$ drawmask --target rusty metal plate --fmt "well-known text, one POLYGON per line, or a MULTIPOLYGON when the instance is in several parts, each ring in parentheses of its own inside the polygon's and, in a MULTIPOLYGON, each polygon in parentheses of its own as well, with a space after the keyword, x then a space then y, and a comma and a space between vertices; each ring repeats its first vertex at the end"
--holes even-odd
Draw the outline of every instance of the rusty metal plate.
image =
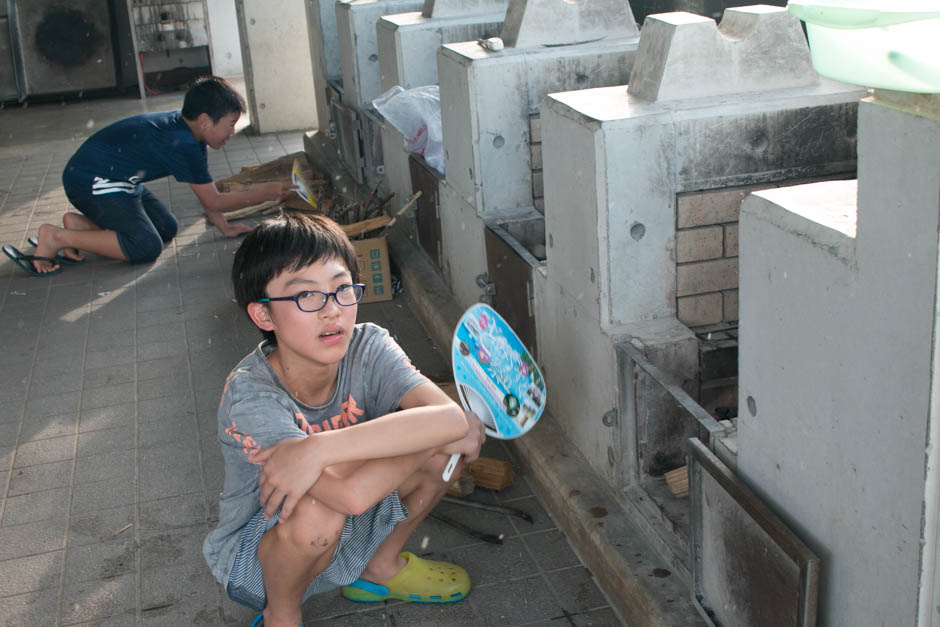
POLYGON ((330 101, 332 120, 336 128, 340 161, 357 182, 361 184, 365 182, 364 173, 364 159, 361 140, 359 115, 355 110, 342 104, 337 100, 330 101))
POLYGON ((417 199, 416 218, 416 224, 419 243, 438 268, 442 268, 442 233, 439 212, 439 189, 441 177, 437 172, 428 166, 422 157, 411 154, 409 160, 410 178, 414 192, 421 191, 422 195, 417 199))
POLYGON ((534 267, 521 256, 518 250, 521 246, 513 247, 509 241, 510 237, 506 231, 494 225, 488 225, 484 232, 488 277, 495 290, 492 296, 492 306, 506 321, 532 355, 537 357, 536 324, 531 300, 534 293, 534 267))
POLYGON ((691 521, 692 601, 709 624, 718 627, 810 627, 816 624, 820 563, 819 558, 726 466, 698 438, 691 438, 690 445, 689 479, 691 502, 691 521))
POLYGON ((383 179, 385 173, 382 140, 382 129, 384 122, 380 115, 372 108, 362 108, 361 113, 361 124, 360 133, 364 163, 364 174, 366 182, 371 186, 383 179))

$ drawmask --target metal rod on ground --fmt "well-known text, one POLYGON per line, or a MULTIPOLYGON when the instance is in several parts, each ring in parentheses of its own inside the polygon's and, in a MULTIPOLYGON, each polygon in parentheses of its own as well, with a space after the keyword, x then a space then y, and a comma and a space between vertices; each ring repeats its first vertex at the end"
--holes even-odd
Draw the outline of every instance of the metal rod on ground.
POLYGON ((428 513, 428 517, 442 523, 468 534, 470 536, 489 543, 503 545, 503 535, 494 535, 481 532, 450 518, 433 512, 428 513))
POLYGON ((443 498, 443 502, 470 507, 478 509, 516 516, 532 524, 534 522, 531 516, 527 513, 519 509, 503 506, 481 503, 477 501, 445 495, 443 498))

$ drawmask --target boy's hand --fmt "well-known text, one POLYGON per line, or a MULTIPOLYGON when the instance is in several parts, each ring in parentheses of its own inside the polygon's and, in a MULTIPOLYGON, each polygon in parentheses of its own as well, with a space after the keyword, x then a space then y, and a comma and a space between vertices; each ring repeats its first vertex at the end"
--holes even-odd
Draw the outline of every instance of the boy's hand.
POLYGON ((464 458, 464 462, 468 463, 477 459, 486 437, 483 424, 474 412, 464 411, 469 428, 467 435, 463 438, 447 445, 441 448, 441 452, 450 455, 457 453, 461 454, 464 458))
POLYGON ((263 467, 259 476, 260 504, 265 511, 265 517, 270 518, 281 507, 280 521, 286 521, 289 517, 299 499, 315 484, 323 469, 316 462, 316 456, 312 455, 311 438, 280 441, 272 446, 261 451, 253 456, 253 463, 262 463, 263 467))
POLYGON ((236 237, 240 235, 248 233, 252 231, 254 227, 246 224, 237 223, 235 224, 228 223, 225 228, 221 228, 220 230, 225 237, 230 238, 236 237))
POLYGON ((290 197, 295 191, 297 189, 294 185, 280 182, 274 182, 265 186, 268 200, 283 201, 290 197))

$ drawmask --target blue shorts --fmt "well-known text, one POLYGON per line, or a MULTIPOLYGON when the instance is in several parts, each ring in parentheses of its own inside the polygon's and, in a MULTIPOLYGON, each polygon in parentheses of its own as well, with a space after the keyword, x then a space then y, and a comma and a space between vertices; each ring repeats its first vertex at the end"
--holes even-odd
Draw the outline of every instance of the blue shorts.
POLYGON ((135 263, 154 261, 159 256, 165 245, 174 238, 178 230, 178 223, 175 217, 157 197, 142 185, 139 185, 140 194, 118 192, 95 196, 77 195, 67 194, 70 202, 84 215, 102 229, 115 231, 122 251, 128 262, 135 263))
MULTIPOLYGON (((352 583, 362 572, 379 546, 391 532, 398 522, 407 519, 408 513, 395 491, 361 515, 347 517, 332 559, 328 566, 314 578, 303 595, 304 600, 317 593, 352 583)), ((227 594, 234 601, 260 611, 266 606, 266 597, 262 569, 256 553, 263 534, 277 523, 279 512, 268 520, 264 520, 264 510, 259 510, 242 529, 238 548, 226 587, 227 594)))

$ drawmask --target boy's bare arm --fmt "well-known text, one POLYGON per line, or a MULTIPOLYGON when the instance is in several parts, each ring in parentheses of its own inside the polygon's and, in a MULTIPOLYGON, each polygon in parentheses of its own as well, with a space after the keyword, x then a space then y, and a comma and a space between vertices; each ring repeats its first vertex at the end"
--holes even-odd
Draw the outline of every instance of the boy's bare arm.
POLYGON ((225 235, 230 237, 249 231, 250 227, 241 224, 233 225, 229 224, 224 214, 231 211, 273 200, 282 201, 287 199, 294 191, 293 186, 283 183, 272 183, 237 192, 220 192, 212 182, 208 183, 190 186, 205 210, 209 221, 225 235))
POLYGON ((256 461, 265 463, 259 478, 262 506, 270 517, 282 503, 281 518, 287 518, 299 498, 309 490, 327 467, 351 461, 406 456, 424 452, 429 456, 431 451, 440 448, 442 452, 458 452, 476 455, 482 442, 482 427, 477 434, 471 432, 470 424, 462 409, 432 383, 425 383, 410 390, 401 400, 401 410, 367 422, 337 430, 318 433, 302 440, 283 442, 261 453, 256 461))
POLYGON ((390 457, 351 463, 345 468, 343 464, 325 469, 308 493, 334 511, 350 515, 361 514, 400 486, 408 477, 412 475, 436 453, 432 449, 408 455, 390 457))

